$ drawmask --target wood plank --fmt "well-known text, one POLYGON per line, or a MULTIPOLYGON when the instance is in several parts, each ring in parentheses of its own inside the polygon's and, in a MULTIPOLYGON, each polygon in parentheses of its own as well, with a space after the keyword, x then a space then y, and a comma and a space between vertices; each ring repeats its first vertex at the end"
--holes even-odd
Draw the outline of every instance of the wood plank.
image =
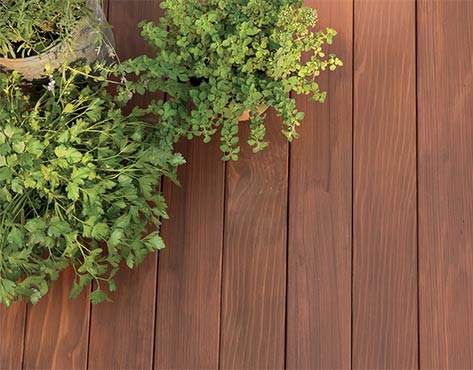
POLYGON ((179 177, 182 189, 166 180, 164 186, 164 194, 170 206, 169 210, 170 220, 163 223, 162 234, 167 246, 159 255, 158 293, 156 319, 155 367, 161 369, 213 369, 218 368, 221 278, 221 265, 223 238, 223 219, 225 171, 217 138, 209 144, 204 144, 197 138, 192 141, 180 143, 176 150, 182 153, 187 160, 187 164, 179 169, 179 177))
POLYGON ((117 276, 116 280, 118 289, 116 293, 112 295, 113 302, 102 303, 96 306, 92 306, 91 319, 88 369, 152 369, 154 340, 154 321, 157 254, 147 256, 144 262, 137 268, 130 270, 124 265, 121 272, 117 276))
POLYGON ((473 369, 473 324, 471 318, 473 307, 473 146, 473 96, 472 92, 473 76, 473 1, 425 1, 418 2, 418 63, 419 183, 420 329, 420 364, 423 369, 473 369))
MULTIPOLYGON (((153 363, 155 320, 156 281, 157 271, 157 254, 147 256, 142 265, 137 269, 130 270, 123 266, 116 279, 118 290, 113 296, 113 303, 106 303, 92 307, 91 318, 89 354, 89 369, 126 369, 151 368, 153 363)), ((136 24, 143 19, 154 20, 162 13, 158 1, 146 0, 141 1, 123 0, 109 0, 109 19, 114 28, 117 50, 121 59, 128 58, 143 53, 146 49, 145 44, 139 35, 140 31, 136 24)), ((133 100, 137 105, 146 101, 146 97, 133 100)))
POLYGON ((0 304, 0 331, 1 335, 0 344, 0 369, 20 369, 22 366, 22 361, 24 345, 24 335, 26 311, 27 304, 15 302, 8 309, 4 306, 0 304))
POLYGON ((320 79, 321 88, 328 89, 328 98, 325 104, 312 103, 305 97, 297 97, 298 108, 305 113, 305 118, 300 130, 301 137, 291 145, 290 170, 288 269, 288 299, 286 361, 288 369, 350 369, 351 351, 351 279, 352 143, 352 87, 353 1, 339 0, 335 1, 311 0, 305 4, 317 9, 320 21, 318 28, 333 27, 338 33, 330 52, 336 53, 344 62, 344 67, 320 79))
POLYGON ((418 367, 417 301, 416 168, 416 92, 415 69, 415 4, 414 0, 390 1, 357 1, 355 2, 354 23, 355 27, 354 84, 354 157, 353 316, 353 368, 364 369, 406 369, 418 367))
MULTIPOLYGON (((242 145, 242 154, 238 162, 228 163, 224 245, 223 276, 222 327, 220 355, 220 367, 226 369, 279 369, 284 367, 286 264, 288 164, 288 146, 281 132, 281 125, 272 110, 268 115, 267 131, 270 147, 255 155, 247 145, 242 145)), ((240 137, 245 138, 248 130, 242 130, 240 137)))
POLYGON ((49 292, 37 305, 29 305, 27 319, 24 364, 24 369, 84 369, 87 364, 87 356, 90 303, 87 295, 91 290, 86 288, 82 295, 73 301, 68 298, 75 272, 71 269, 67 269, 58 280, 53 283, 49 292))

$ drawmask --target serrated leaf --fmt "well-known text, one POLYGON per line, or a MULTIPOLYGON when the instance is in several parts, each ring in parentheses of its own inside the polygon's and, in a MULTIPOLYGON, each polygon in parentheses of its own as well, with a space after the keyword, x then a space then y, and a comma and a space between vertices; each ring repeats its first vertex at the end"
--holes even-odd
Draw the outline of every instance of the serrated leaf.
POLYGON ((116 228, 120 228, 124 229, 128 227, 130 223, 131 217, 129 214, 125 214, 125 215, 120 216, 116 221, 114 225, 116 228))
POLYGON ((12 146, 13 150, 17 153, 20 154, 24 152, 25 150, 25 143, 24 141, 20 141, 22 142, 14 143, 12 146))
POLYGON ((76 163, 81 161, 82 155, 77 149, 70 147, 66 147, 63 145, 59 145, 61 146, 56 147, 54 151, 54 152, 58 158, 63 158, 67 159, 70 163, 76 163))
POLYGON ((69 232, 72 231, 71 226, 67 222, 56 219, 57 220, 51 221, 51 224, 48 229, 48 235, 50 236, 54 236, 56 237, 69 232))
POLYGON ((106 293, 99 289, 97 289, 90 293, 90 299, 92 304, 96 304, 101 303, 107 301, 109 301, 109 299, 106 293))
POLYGON ((44 230, 46 227, 46 222, 41 218, 35 218, 28 220, 28 221, 25 226, 25 227, 29 232, 33 233, 35 232, 44 230))
POLYGON ((91 237, 98 240, 102 240, 108 235, 109 229, 108 225, 106 223, 100 222, 92 226, 91 237))
POLYGON ((6 167, 2 167, 1 169, 0 167, 0 181, 4 181, 12 178, 12 172, 10 168, 6 167))
POLYGON ((107 243, 109 247, 115 247, 119 245, 123 236, 123 231, 119 229, 115 229, 111 234, 109 239, 108 239, 107 243))
POLYGON ((8 233, 7 240, 9 243, 13 244, 18 247, 22 247, 24 239, 24 236, 20 229, 13 227, 11 231, 8 233))
POLYGON ((66 188, 68 198, 74 201, 77 201, 79 198, 79 187, 75 182, 70 182, 66 188))
POLYGON ((166 247, 165 246, 163 239, 156 233, 152 233, 154 234, 149 234, 152 236, 145 239, 146 244, 152 248, 152 250, 160 250, 166 247))

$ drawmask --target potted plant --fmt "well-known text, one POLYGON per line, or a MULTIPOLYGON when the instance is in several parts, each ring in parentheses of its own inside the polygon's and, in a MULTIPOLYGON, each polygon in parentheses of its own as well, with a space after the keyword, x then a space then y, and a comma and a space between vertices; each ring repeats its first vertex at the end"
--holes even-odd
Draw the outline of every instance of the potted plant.
POLYGON ((99 0, 0 0, 0 70, 15 70, 21 72, 26 79, 31 80, 42 76, 46 63, 56 69, 66 61, 71 62, 78 60, 90 64, 97 60, 114 59, 114 44, 112 32, 105 19, 99 0))
POLYGON ((284 134, 290 141, 297 136, 297 129, 304 114, 298 111, 292 93, 310 95, 314 101, 323 102, 327 94, 320 90, 317 79, 321 72, 328 70, 332 71, 343 64, 340 59, 324 51, 325 44, 331 44, 336 31, 332 29, 313 31, 317 23, 317 12, 313 9, 303 6, 303 0, 281 0, 277 1, 257 0, 221 0, 197 1, 168 0, 161 3, 166 13, 157 23, 141 22, 142 35, 155 52, 152 56, 143 55, 124 62, 119 70, 120 73, 135 73, 139 78, 127 83, 127 88, 138 93, 162 91, 166 94, 166 101, 153 101, 148 107, 148 111, 159 116, 157 128, 173 142, 181 136, 202 136, 207 143, 219 129, 224 159, 237 159, 239 150, 239 121, 249 119, 250 131, 248 142, 256 153, 267 145, 265 139, 264 111, 272 106, 285 124, 284 134))
POLYGON ((108 298, 102 289, 106 283, 110 291, 115 290, 114 276, 122 260, 131 268, 141 262, 146 254, 164 246, 159 234, 160 217, 166 217, 166 206, 163 196, 157 189, 163 175, 175 180, 177 166, 183 162, 182 156, 172 152, 172 147, 163 141, 158 141, 139 109, 126 115, 117 107, 114 96, 107 91, 109 71, 101 65, 71 67, 64 63, 57 71, 47 70, 49 83, 34 94, 23 90, 24 81, 18 72, 0 75, 0 303, 7 305, 26 296, 33 304, 46 294, 51 281, 57 279, 60 272, 71 265, 77 277, 70 294, 76 297, 84 287, 95 280, 96 288, 90 295, 94 304, 108 298))

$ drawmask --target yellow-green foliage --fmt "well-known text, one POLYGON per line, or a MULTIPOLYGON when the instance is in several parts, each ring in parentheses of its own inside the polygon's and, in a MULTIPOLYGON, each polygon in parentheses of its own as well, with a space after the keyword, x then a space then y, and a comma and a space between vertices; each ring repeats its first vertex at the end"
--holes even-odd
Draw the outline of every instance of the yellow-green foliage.
POLYGON ((326 94, 319 87, 316 81, 321 71, 332 70, 343 64, 335 55, 326 53, 323 49, 326 44, 331 44, 336 33, 331 27, 323 31, 312 31, 318 22, 316 10, 303 6, 301 0, 166 0, 161 5, 167 11, 157 24, 150 22, 142 23, 142 35, 155 51, 153 57, 143 56, 124 62, 121 72, 134 73, 140 78, 135 82, 130 82, 128 87, 139 93, 160 91, 166 93, 166 101, 153 102, 149 107, 149 111, 158 115, 160 126, 165 130, 165 134, 175 141, 181 136, 202 136, 207 143, 216 132, 220 131, 221 149, 225 154, 224 159, 237 159, 239 150, 237 133, 239 128, 238 118, 246 109, 251 111, 249 143, 257 152, 265 147, 265 129, 262 112, 269 107, 274 107, 278 115, 282 117, 285 128, 283 132, 290 141, 297 136, 296 129, 304 115, 296 109, 295 100, 288 95, 292 93, 310 95, 314 101, 324 102, 326 94), (306 52, 310 57, 302 59, 306 52))

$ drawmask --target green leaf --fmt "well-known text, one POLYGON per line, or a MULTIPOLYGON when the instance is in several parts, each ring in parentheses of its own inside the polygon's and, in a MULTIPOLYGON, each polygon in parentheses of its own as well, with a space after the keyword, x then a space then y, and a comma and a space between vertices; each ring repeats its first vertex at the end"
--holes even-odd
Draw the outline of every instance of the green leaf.
POLYGON ((123 231, 119 229, 115 229, 111 234, 109 239, 108 239, 107 243, 109 247, 115 247, 119 245, 123 236, 123 231))
POLYGON ((7 241, 12 244, 13 244, 19 248, 20 248, 23 246, 24 236, 20 229, 13 227, 11 231, 9 233, 7 237, 7 241))
POLYGON ((133 254, 131 253, 129 253, 125 258, 126 264, 131 270, 134 266, 135 258, 133 254))
POLYGON ((99 289, 97 289, 90 293, 90 299, 92 304, 96 304, 101 303, 106 301, 110 301, 106 293, 99 289))
POLYGON ((29 141, 26 148, 27 152, 28 152, 37 156, 41 155, 44 149, 43 144, 41 144, 38 140, 34 139, 29 141))
POLYGON ((160 236, 156 233, 152 233, 154 234, 149 234, 152 236, 145 239, 146 244, 151 247, 152 250, 160 250, 164 248, 165 248, 165 246, 164 242, 160 236))
POLYGON ((109 291, 111 292, 115 292, 117 288, 116 289, 116 284, 114 279, 110 279, 108 282, 109 286, 109 291))
POLYGON ((71 183, 70 182, 66 188, 68 198, 74 201, 77 201, 79 198, 79 187, 76 183, 72 182, 71 183))
POLYGON ((67 159, 70 163, 76 163, 81 161, 82 155, 79 151, 74 148, 70 147, 66 147, 63 145, 59 145, 61 146, 56 147, 54 151, 54 152, 58 158, 63 158, 67 159))
POLYGON ((23 193, 23 186, 21 184, 21 180, 18 178, 14 178, 11 185, 12 190, 16 193, 21 194, 23 193))
POLYGON ((35 305, 36 304, 37 304, 42 297, 42 295, 40 291, 36 289, 33 289, 33 294, 30 295, 30 302, 35 305))
POLYGON ((62 221, 61 221, 56 218, 56 219, 52 220, 50 225, 48 229, 48 235, 57 237, 72 231, 71 227, 68 222, 62 221))
POLYGON ((15 130, 11 125, 7 125, 4 129, 4 133, 6 137, 10 138, 9 139, 13 138, 14 134, 15 134, 15 130))
POLYGON ((25 143, 24 141, 20 141, 22 142, 14 143, 12 146, 13 150, 17 153, 20 154, 24 152, 25 150, 25 143))
POLYGON ((107 224, 102 222, 99 222, 93 226, 91 233, 92 238, 99 240, 103 240, 108 234, 109 230, 109 228, 107 224))
POLYGON ((63 110, 63 113, 68 114, 73 112, 74 110, 74 105, 70 103, 66 104, 66 105, 63 110))
POLYGON ((79 296, 83 289, 74 279, 69 295, 70 298, 73 299, 77 298, 79 296))
POLYGON ((2 167, 1 169, 0 167, 0 181, 4 181, 12 178, 12 172, 10 168, 6 167, 2 167))
POLYGON ((29 232, 33 233, 39 231, 43 231, 46 227, 46 222, 41 218, 35 218, 28 220, 28 221, 25 226, 25 227, 29 232))
POLYGON ((129 214, 124 214, 117 219, 114 225, 116 228, 120 228, 124 229, 128 227, 130 225, 131 217, 129 214))

